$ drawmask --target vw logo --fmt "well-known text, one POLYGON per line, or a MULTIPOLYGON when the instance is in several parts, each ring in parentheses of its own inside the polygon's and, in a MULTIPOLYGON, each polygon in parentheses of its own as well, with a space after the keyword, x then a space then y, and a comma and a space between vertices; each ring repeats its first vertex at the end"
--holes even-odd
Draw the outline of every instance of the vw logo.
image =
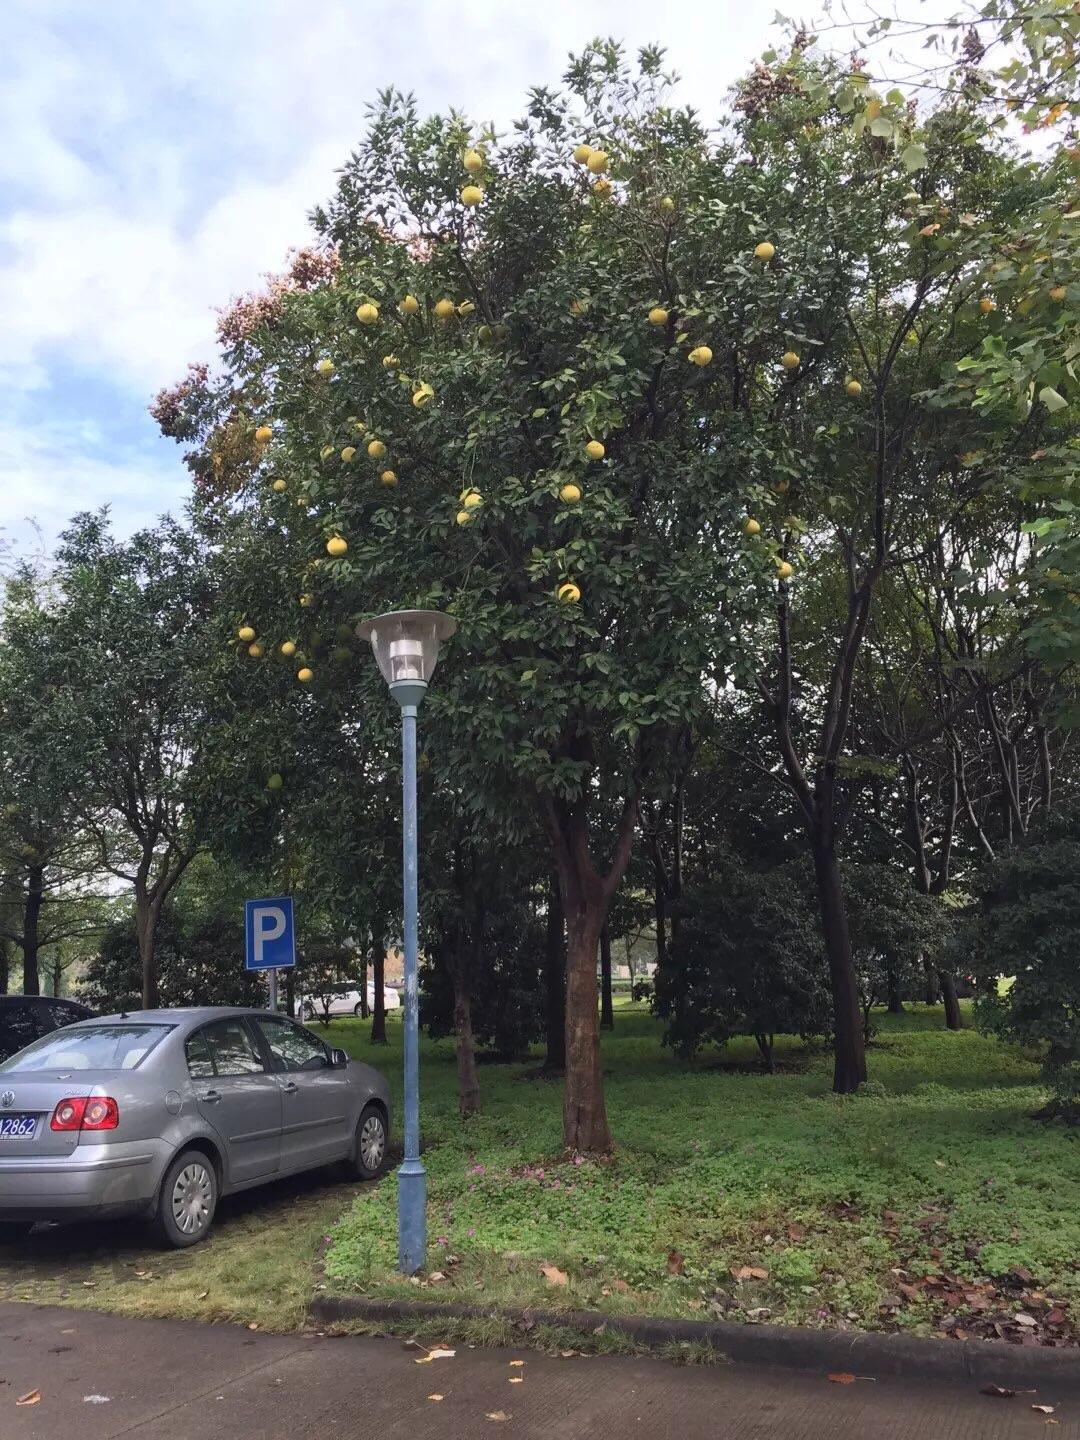
POLYGON ((6 1108, 12 1106, 15 1101, 15 1092, 12 1090, 5 1090, 0 1096, 0 1105, 6 1108))

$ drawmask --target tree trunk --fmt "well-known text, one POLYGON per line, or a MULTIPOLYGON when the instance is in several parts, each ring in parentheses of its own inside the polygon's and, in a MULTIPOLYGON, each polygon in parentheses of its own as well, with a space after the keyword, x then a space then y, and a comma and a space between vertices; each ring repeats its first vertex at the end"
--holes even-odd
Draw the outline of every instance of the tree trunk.
POLYGON ((564 1142, 568 1150, 585 1153, 605 1153, 612 1149, 612 1138, 607 1119, 603 1092, 598 1017, 597 952, 600 932, 603 922, 603 901, 597 896, 580 908, 567 906, 566 1077, 564 1096, 564 1142))
POLYGON ((543 1067, 545 1072, 558 1073, 564 1069, 566 1061, 565 1038, 566 974, 565 918, 561 892, 557 876, 553 875, 549 883, 544 973, 546 1016, 546 1054, 543 1067))
POLYGON ((953 1031, 958 1031, 964 1028, 962 1015, 956 989, 955 978, 951 972, 938 971, 938 979, 944 1003, 946 1028, 953 1031))
POLYGON ((668 956, 667 943, 668 939, 667 928, 667 903, 665 877, 662 869, 654 853, 654 873, 653 896, 656 939, 656 970, 662 972, 666 969, 668 956))
POLYGON ((628 867, 639 812, 636 795, 630 793, 623 802, 610 868, 605 876, 598 873, 591 854, 587 798, 571 803, 550 800, 543 811, 562 892, 567 934, 566 1035, 566 1077, 564 1089, 563 1126, 564 1147, 571 1152, 600 1154, 612 1151, 612 1138, 606 1115, 600 1054, 597 971, 597 947, 612 899, 628 867))
POLYGON ((63 966, 61 961, 57 959, 53 964, 52 969, 52 997, 58 1000, 61 996, 63 966))
POLYGON ((9 942, 5 939, 0 938, 0 995, 5 995, 9 992, 10 974, 10 959, 9 942))
POLYGON ((368 957, 362 950, 360 960, 360 982, 359 986, 360 1000, 360 1019, 367 1020, 370 1016, 370 1008, 367 998, 368 972, 368 957))
POLYGON ((898 977, 894 969, 890 968, 888 972, 888 986, 887 1009, 890 1014, 902 1014, 904 1010, 898 977))
POLYGON ((39 947, 40 917, 44 896, 44 866, 31 866, 28 870, 23 923, 23 994, 40 995, 40 981, 38 955, 39 947))
POLYGON ((834 1070, 833 1089, 835 1093, 853 1093, 866 1079, 865 1045, 859 996, 851 948, 850 935, 840 872, 835 849, 816 839, 813 845, 814 868, 833 1003, 834 1037, 834 1070))
POLYGON ((603 1029, 614 1030, 612 982, 612 969, 610 935, 607 924, 601 930, 599 943, 601 975, 601 1012, 600 1025, 603 1029))
POLYGON ((936 1004, 938 999, 938 980, 935 972, 927 968, 925 972, 925 1002, 928 1006, 932 1006, 936 1004))
POLYGON ((468 984, 461 966, 454 966, 454 1022, 455 1032, 459 1111, 463 1119, 479 1113, 481 1108, 479 1082, 477 1072, 471 1014, 471 1000, 468 984))
POLYGON ((374 936, 373 941, 372 958, 374 1000, 372 1016, 371 1043, 376 1044, 387 1044, 386 1034, 384 981, 385 971, 385 942, 381 936, 374 936))
POLYGON ((775 1073, 774 1050, 774 1036, 758 1032, 754 1037, 757 1044, 767 1071, 771 1074, 775 1073))
POLYGON ((136 890, 135 924, 140 962, 142 1002, 142 1009, 157 1009, 160 1005, 160 991, 156 955, 156 932, 157 908, 146 893, 136 890))

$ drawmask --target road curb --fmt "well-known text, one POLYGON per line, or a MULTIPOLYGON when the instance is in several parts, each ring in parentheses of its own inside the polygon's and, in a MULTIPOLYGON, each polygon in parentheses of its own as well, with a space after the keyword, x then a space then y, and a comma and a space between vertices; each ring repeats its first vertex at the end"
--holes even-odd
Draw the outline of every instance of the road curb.
POLYGON ((1058 1381, 1080 1382, 1080 1349, 1025 1347, 979 1340, 947 1341, 892 1334, 616 1315, 589 1311, 568 1311, 400 1300, 379 1300, 319 1294, 311 1302, 314 1319, 329 1324, 355 1319, 376 1325, 435 1319, 502 1319, 521 1326, 552 1325, 589 1333, 601 1326, 626 1335, 645 1346, 658 1348, 685 1343, 709 1344, 731 1362, 826 1373, 850 1373, 870 1377, 914 1378, 928 1381, 992 1383, 1023 1390, 1058 1381))

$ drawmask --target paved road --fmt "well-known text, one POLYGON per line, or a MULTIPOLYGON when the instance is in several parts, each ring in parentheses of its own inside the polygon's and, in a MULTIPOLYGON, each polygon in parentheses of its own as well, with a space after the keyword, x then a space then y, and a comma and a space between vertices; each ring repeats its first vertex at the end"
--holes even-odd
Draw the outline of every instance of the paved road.
POLYGON ((117 1317, 3 1303, 0 1307, 0 1435, 5 1440, 110 1440, 114 1437, 251 1440, 378 1440, 515 1436, 561 1440, 589 1436, 729 1440, 978 1440, 1039 1435, 1080 1438, 1080 1391, 991 1400, 974 1385, 952 1390, 904 1381, 833 1385, 823 1377, 743 1367, 676 1367, 661 1361, 610 1357, 549 1358, 531 1351, 457 1350, 454 1357, 417 1365, 418 1352, 392 1340, 265 1335, 231 1327, 117 1317), (1030 1408, 1033 1401, 1054 1404, 1055 1428, 1030 1408), (40 1403, 19 1407, 17 1398, 40 1388, 40 1403))

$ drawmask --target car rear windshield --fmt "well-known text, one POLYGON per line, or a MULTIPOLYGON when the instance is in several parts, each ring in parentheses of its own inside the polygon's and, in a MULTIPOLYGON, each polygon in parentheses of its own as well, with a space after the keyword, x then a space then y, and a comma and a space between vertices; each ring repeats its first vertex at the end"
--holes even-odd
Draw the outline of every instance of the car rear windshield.
POLYGON ((173 1026, 146 1024, 101 1024, 97 1025, 78 1025, 53 1032, 28 1046, 0 1065, 0 1071, 85 1070, 126 1070, 135 1068, 173 1026))

